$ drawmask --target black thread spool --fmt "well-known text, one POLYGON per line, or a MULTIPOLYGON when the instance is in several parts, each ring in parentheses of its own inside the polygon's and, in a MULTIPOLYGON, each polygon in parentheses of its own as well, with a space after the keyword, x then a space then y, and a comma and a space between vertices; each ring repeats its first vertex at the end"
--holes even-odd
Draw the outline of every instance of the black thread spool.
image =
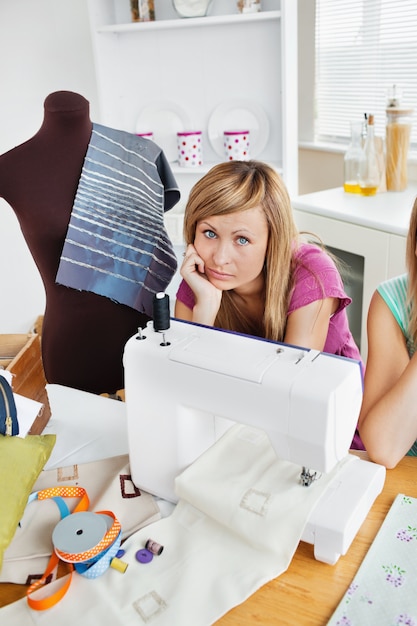
POLYGON ((160 292, 155 294, 153 302, 153 317, 154 331, 163 333, 163 342, 160 344, 164 346, 171 345, 165 341, 165 336, 164 331, 170 329, 170 310, 169 295, 162 292, 160 292))

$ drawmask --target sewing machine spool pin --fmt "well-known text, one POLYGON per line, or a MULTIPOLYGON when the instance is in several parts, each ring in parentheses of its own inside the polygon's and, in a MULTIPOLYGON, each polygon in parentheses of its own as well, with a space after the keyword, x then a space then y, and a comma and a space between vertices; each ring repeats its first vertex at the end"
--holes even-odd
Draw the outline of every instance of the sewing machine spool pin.
POLYGON ((138 327, 137 335, 136 336, 136 340, 140 340, 139 341, 146 339, 146 336, 142 334, 142 330, 144 330, 140 327, 138 327))
POLYGON ((170 344, 170 342, 166 340, 165 332, 162 332, 162 339, 163 339, 161 343, 160 342, 160 346, 169 346, 170 344))

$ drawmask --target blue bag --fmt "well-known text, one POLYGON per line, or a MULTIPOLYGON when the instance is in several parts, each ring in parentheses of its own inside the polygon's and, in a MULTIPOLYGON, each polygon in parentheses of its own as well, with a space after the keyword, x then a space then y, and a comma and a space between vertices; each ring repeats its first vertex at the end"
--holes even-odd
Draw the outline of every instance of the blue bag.
POLYGON ((17 416, 17 411, 14 397, 12 389, 5 377, 0 374, 0 434, 7 436, 19 435, 19 426, 17 416))

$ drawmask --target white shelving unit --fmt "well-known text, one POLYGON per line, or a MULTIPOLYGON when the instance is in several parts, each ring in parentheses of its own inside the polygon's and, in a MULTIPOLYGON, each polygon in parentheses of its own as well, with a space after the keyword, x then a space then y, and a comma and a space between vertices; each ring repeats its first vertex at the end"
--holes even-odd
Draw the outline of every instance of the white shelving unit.
POLYGON ((135 22, 105 25, 98 27, 97 32, 102 33, 111 32, 116 33, 137 32, 143 30, 149 31, 153 29, 158 30, 162 29, 187 28, 195 28, 199 26, 212 27, 218 24, 233 24, 237 23, 242 24, 243 19, 245 23, 253 22, 258 23, 265 20, 278 19, 282 16, 280 10, 269 10, 264 12, 244 14, 245 15, 238 14, 211 16, 200 17, 188 19, 165 19, 148 22, 135 22))
POLYGON ((172 212, 180 219, 190 188, 211 166, 224 159, 216 150, 208 130, 213 115, 233 100, 236 107, 248 107, 252 113, 261 110, 266 121, 261 130, 266 138, 260 151, 250 155, 272 165, 281 173, 291 194, 296 196, 298 185, 297 109, 297 3, 293 0, 263 0, 261 13, 239 14, 236 0, 213 0, 206 17, 194 18, 179 18, 169 0, 155 0, 155 22, 131 23, 129 0, 88 0, 100 105, 100 123, 131 132, 139 132, 138 123, 144 110, 154 107, 170 107, 182 113, 190 128, 202 131, 204 165, 196 169, 179 167, 172 157, 172 147, 176 132, 162 134, 153 128, 155 139, 168 156, 182 193, 182 200, 172 212))

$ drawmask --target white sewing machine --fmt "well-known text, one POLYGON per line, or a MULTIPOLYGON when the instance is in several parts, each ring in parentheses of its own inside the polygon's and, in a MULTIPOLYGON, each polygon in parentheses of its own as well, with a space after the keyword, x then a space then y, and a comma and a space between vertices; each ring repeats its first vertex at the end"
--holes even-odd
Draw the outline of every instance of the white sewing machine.
MULTIPOLYGON (((172 502, 178 501, 174 488, 174 478, 214 443, 233 423, 238 422, 264 430, 268 435, 278 457, 300 465, 300 482, 306 490, 317 473, 328 472, 348 454, 358 417, 362 395, 362 379, 359 363, 353 360, 192 324, 173 319, 170 328, 163 333, 154 331, 152 322, 126 343, 124 355, 126 403, 130 461, 132 480, 139 488, 172 502)), ((314 545, 316 559, 332 564, 346 552, 384 483, 385 467, 355 457, 355 461, 340 471, 339 480, 333 481, 314 509, 302 536, 303 540, 314 545)))

